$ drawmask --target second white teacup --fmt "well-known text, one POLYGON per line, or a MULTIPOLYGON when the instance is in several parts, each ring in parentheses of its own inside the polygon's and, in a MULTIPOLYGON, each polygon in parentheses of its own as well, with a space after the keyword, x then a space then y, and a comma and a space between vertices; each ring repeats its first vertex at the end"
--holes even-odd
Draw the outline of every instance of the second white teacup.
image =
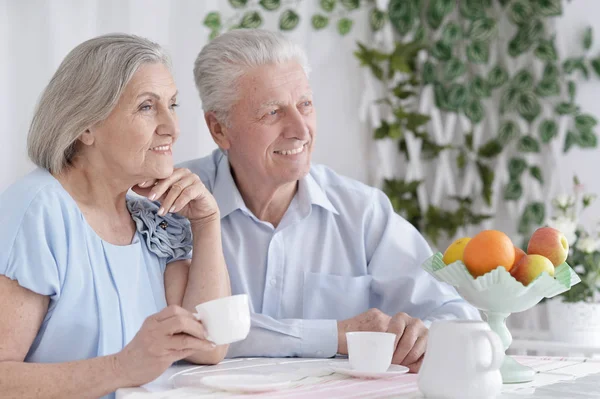
POLYGON ((197 313, 193 315, 201 321, 207 333, 206 339, 213 342, 218 345, 227 344, 245 339, 249 333, 250 327, 250 314, 247 294, 240 294, 217 299, 196 306, 197 313))
POLYGON ((348 332, 346 335, 348 349, 349 363, 351 368, 358 371, 379 373, 387 371, 390 366, 393 357, 396 335, 391 333, 375 332, 348 332))

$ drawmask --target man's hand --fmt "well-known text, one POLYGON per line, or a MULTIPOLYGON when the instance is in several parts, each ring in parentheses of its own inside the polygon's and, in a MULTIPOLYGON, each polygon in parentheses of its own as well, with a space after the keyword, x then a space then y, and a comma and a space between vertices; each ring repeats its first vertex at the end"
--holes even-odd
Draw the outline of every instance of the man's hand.
POLYGON ((348 354, 346 336, 346 332, 361 331, 387 332, 391 317, 377 309, 373 308, 350 319, 339 321, 337 322, 338 330, 338 354, 348 354))
POLYGON ((412 373, 417 373, 421 366, 426 347, 428 334, 428 330, 421 320, 416 318, 411 317, 405 313, 398 313, 390 320, 387 332, 397 334, 395 352, 392 361, 393 364, 400 364, 408 367, 412 373))

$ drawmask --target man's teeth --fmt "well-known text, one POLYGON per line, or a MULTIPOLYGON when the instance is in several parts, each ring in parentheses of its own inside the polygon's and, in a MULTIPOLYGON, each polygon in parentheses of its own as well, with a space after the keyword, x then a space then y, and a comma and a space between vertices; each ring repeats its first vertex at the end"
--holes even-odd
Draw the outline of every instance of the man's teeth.
POLYGON ((151 148, 151 150, 156 151, 166 151, 170 150, 170 145, 162 145, 164 146, 159 146, 151 148))
POLYGON ((287 150, 275 151, 275 153, 283 155, 292 155, 300 153, 303 151, 305 146, 304 145, 300 147, 295 149, 289 150, 287 150))

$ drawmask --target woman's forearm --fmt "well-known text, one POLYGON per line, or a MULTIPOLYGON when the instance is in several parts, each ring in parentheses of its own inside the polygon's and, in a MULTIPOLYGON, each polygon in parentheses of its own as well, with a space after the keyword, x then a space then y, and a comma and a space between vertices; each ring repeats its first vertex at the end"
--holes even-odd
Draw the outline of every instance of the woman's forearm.
POLYGON ((131 386, 122 373, 117 370, 116 356, 112 355, 85 360, 61 363, 29 363, 10 361, 0 362, 0 398, 55 398, 59 399, 78 398, 97 398, 111 393, 120 388, 131 386))
POLYGON ((201 303, 226 296, 231 295, 231 291, 229 277, 223 254, 222 246, 220 221, 217 216, 216 220, 200 225, 192 225, 193 241, 193 253, 192 260, 190 265, 187 283, 182 303, 183 307, 195 313, 195 306, 201 303))

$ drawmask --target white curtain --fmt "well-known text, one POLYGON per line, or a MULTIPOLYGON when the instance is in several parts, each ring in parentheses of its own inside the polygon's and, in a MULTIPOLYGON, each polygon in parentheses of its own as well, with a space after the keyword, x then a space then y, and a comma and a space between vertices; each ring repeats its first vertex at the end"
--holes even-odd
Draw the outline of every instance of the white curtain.
MULTIPOLYGON (((26 155, 26 136, 35 105, 43 89, 62 60, 71 49, 83 41, 101 34, 116 32, 132 33, 146 37, 159 43, 168 49, 173 59, 174 77, 179 89, 181 106, 178 110, 182 134, 174 150, 174 157, 177 162, 206 155, 215 147, 205 126, 198 96, 193 81, 192 71, 194 59, 207 40, 209 32, 203 25, 204 16, 211 11, 220 11, 224 20, 234 14, 227 0, 0 0, 0 192, 17 179, 34 168, 26 155)), ((350 34, 341 38, 333 25, 321 31, 314 31, 310 23, 310 17, 319 7, 319 0, 306 0, 299 3, 295 9, 302 17, 297 29, 287 34, 307 51, 312 68, 311 79, 318 116, 318 138, 313 161, 327 164, 339 172, 362 181, 367 181, 370 174, 368 168, 371 145, 371 130, 358 119, 365 76, 353 54, 357 40, 369 43, 370 37, 367 15, 354 14, 355 23, 350 34)), ((277 28, 277 14, 264 12, 266 29, 277 28)))

